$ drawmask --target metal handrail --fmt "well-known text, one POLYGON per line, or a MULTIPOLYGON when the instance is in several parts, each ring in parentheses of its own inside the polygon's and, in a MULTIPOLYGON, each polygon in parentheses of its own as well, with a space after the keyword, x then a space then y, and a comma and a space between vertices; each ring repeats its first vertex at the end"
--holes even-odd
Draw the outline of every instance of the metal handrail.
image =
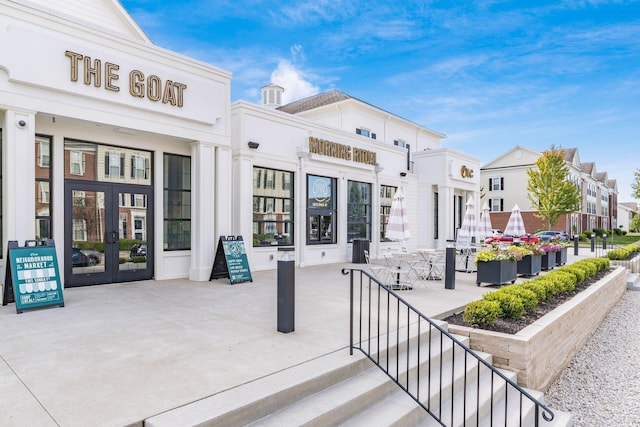
MULTIPOLYGON (((443 426, 443 398, 451 397, 450 420, 454 419, 454 396, 457 391, 455 382, 456 364, 456 352, 465 351, 461 369, 464 369, 463 383, 457 387, 463 387, 463 399, 462 408, 457 408, 456 414, 461 414, 466 426, 467 406, 473 402, 467 402, 467 395, 476 396, 476 418, 474 425, 479 423, 481 366, 485 366, 490 374, 490 388, 494 390, 504 384, 505 389, 504 418, 506 427, 509 392, 509 386, 516 392, 516 399, 519 399, 520 422, 522 426, 523 402, 527 398, 535 407, 535 426, 539 425, 540 413, 546 421, 553 421, 554 413, 542 403, 438 324, 421 313, 392 289, 361 269, 343 268, 341 274, 350 276, 350 355, 354 349, 359 350, 377 366, 419 405, 443 426), (443 357, 445 344, 452 353, 451 390, 448 396, 443 396, 443 357), (468 378, 468 359, 477 364, 477 379, 468 378), (406 347, 406 360, 400 360, 401 347, 406 347), (354 276, 359 272, 359 283, 354 283, 354 276), (359 340, 354 343, 354 335, 357 331, 359 340), (440 365, 432 371, 432 362, 440 365), (422 331, 425 321, 429 331, 422 331), (432 353, 435 347, 439 347, 439 353, 432 353), (475 383, 475 395, 473 391, 471 382, 475 383), (423 334, 429 338, 423 343, 423 334), (432 392, 436 392, 436 397, 432 398, 432 392), (406 341, 401 341, 401 333, 406 341), (421 394, 426 391, 426 398, 421 394)), ((494 404, 491 396, 490 407, 491 425, 494 425, 494 404)))

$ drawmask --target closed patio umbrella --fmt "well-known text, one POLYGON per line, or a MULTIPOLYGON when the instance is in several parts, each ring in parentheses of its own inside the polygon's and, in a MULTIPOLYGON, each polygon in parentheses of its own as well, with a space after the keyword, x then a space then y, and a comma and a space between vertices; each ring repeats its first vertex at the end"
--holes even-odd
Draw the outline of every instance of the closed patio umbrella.
POLYGON ((492 227, 490 215, 490 211, 487 202, 485 202, 482 208, 482 211, 477 231, 477 236, 480 242, 483 242, 487 237, 491 236, 492 232, 492 227))
POLYGON ((386 239, 402 241, 409 239, 411 236, 409 229, 409 223, 406 210, 404 193, 402 187, 399 187, 396 192, 393 198, 385 234, 386 239))
POLYGON ((475 210, 475 203, 472 195, 466 203, 466 209, 465 213, 461 227, 458 232, 457 240, 459 244, 468 245, 471 243, 471 239, 476 235, 477 231, 477 220, 475 210))
POLYGON ((518 205, 516 203, 512 210, 506 227, 503 234, 507 235, 519 237, 525 235, 526 232, 523 219, 518 205))

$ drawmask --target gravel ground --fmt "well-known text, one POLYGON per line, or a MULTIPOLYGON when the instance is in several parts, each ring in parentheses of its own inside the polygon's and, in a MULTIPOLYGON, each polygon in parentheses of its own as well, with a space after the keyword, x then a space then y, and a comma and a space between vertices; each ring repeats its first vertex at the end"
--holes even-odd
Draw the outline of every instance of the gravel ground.
POLYGON ((573 413, 576 427, 608 426, 631 427, 640 427, 640 291, 627 291, 587 342, 548 390, 544 398, 550 408, 573 413))

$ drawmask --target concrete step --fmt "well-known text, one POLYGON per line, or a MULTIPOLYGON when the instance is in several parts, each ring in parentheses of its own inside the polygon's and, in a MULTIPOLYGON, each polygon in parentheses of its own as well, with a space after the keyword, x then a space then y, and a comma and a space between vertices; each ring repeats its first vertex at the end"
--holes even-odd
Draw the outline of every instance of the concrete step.
MULTIPOLYGON (((279 411, 252 424, 252 426, 313 425, 335 425, 357 416, 365 408, 370 407, 380 401, 385 401, 388 397, 399 394, 408 398, 412 402, 409 409, 414 410, 419 406, 394 383, 389 381, 389 377, 378 368, 372 365, 371 370, 362 373, 356 377, 347 378, 342 382, 306 398, 289 404, 279 411)), ((384 355, 379 362, 384 365, 388 363, 399 382, 406 384, 406 377, 414 378, 418 369, 425 373, 431 364, 434 374, 441 366, 444 371, 451 371, 446 365, 451 364, 451 355, 453 351, 453 347, 450 341, 444 341, 441 353, 439 335, 432 334, 430 345, 428 340, 424 339, 421 343, 422 353, 426 355, 430 346, 432 355, 431 359, 422 359, 419 368, 417 361, 417 353, 413 352, 411 357, 406 357, 406 352, 397 354, 392 351, 388 358, 384 355)), ((458 364, 458 371, 462 366, 462 359, 458 364)), ((395 417, 399 417, 399 412, 395 410, 395 417)))
MULTIPOLYGON (((389 370, 389 374, 400 383, 400 387, 358 350, 352 355, 345 349, 276 373, 145 420, 145 426, 155 427, 181 425, 227 426, 232 425, 271 426, 295 425, 316 426, 336 425, 351 426, 391 425, 395 426, 440 425, 401 388, 402 387, 419 394, 420 401, 433 413, 442 417, 444 425, 494 425, 505 416, 505 403, 507 417, 517 412, 511 408, 515 404, 520 405, 518 393, 507 388, 502 380, 491 381, 490 370, 450 341, 434 328, 422 327, 418 335, 418 328, 402 329, 389 335, 363 343, 364 348, 372 348, 372 359, 389 370), (419 388, 417 384, 418 370, 421 378, 419 388), (426 372, 431 372, 430 381, 426 380, 426 372), (415 350, 419 342, 420 358, 415 350), (407 347, 412 349, 407 355, 407 347)), ((521 425, 532 425, 535 415, 532 410, 521 425)), ((479 356, 491 364, 491 355, 478 352, 479 356)), ((523 401, 523 408, 528 410, 534 406, 523 401)), ((514 373, 504 372, 510 378, 516 378, 514 373)), ((466 345, 468 338, 458 337, 466 345)), ((572 425, 559 423, 552 426, 568 426, 572 425)))
MULTIPOLYGON (((395 384, 389 382, 386 375, 376 367, 358 350, 351 357, 347 348, 273 374, 251 382, 149 418, 145 422, 145 426, 153 427, 183 425, 197 425, 203 423, 210 426, 245 425, 277 412, 294 402, 331 387, 366 370, 371 370, 383 376, 385 380, 396 388, 395 384)), ((407 343, 405 331, 401 331, 399 340, 393 334, 389 339, 390 343, 400 342, 400 348, 406 348, 407 343)), ((385 361, 387 357, 386 351, 372 354, 374 358, 385 361)), ((421 341, 425 347, 428 342, 428 328, 422 334, 421 341)), ((409 340, 415 345, 417 334, 410 334, 409 340)), ((433 341, 440 334, 433 334, 433 341)), ((396 347, 391 347, 393 354, 396 347)), ((438 322, 446 326, 445 322, 438 322)))

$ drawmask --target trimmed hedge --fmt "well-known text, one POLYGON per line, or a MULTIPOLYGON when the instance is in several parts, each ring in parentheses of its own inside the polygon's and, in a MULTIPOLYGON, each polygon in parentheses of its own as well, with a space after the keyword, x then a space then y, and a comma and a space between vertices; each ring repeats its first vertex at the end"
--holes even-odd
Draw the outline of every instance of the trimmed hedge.
POLYGON ((476 326, 492 326, 499 317, 518 318, 528 311, 534 310, 540 301, 548 300, 554 296, 574 291, 576 285, 593 276, 602 270, 610 266, 610 258, 591 258, 582 260, 572 264, 561 267, 556 270, 530 280, 522 284, 504 286, 497 291, 485 294, 481 300, 473 301, 466 306, 462 317, 466 323, 476 326))

